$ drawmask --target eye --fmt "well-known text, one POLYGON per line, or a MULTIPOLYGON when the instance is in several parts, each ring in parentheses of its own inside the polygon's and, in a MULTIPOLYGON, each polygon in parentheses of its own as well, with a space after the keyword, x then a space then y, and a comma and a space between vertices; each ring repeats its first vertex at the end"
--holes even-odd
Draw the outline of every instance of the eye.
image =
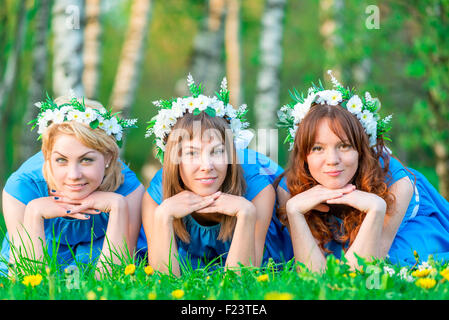
POLYGON ((321 146, 317 145, 316 145, 312 147, 311 151, 314 152, 318 152, 323 150, 323 148, 321 146))
POLYGON ((81 163, 90 163, 94 161, 94 159, 85 157, 86 158, 82 158, 81 161, 81 163))
POLYGON ((352 145, 351 144, 343 143, 339 146, 341 150, 348 150, 352 148, 352 145))
POLYGON ((189 150, 191 151, 187 151, 186 150, 185 155, 192 157, 197 156, 198 154, 198 152, 193 150, 189 150))
POLYGON ((219 148, 217 148, 213 150, 213 154, 218 156, 223 154, 224 153, 224 149, 221 147, 219 148))
POLYGON ((59 157, 55 159, 55 162, 58 163, 62 164, 67 162, 68 161, 64 158, 59 157))

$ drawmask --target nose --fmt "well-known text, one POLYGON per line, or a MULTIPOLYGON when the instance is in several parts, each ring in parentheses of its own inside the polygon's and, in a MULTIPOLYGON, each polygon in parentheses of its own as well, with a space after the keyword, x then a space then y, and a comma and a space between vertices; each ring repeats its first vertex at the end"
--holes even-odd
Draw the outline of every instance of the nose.
POLYGON ((80 166, 77 164, 72 164, 68 166, 68 173, 67 175, 68 179, 73 180, 79 180, 82 176, 82 174, 80 166))
POLYGON ((326 153, 326 164, 329 165, 336 165, 340 163, 340 155, 338 151, 332 148, 329 148, 326 153))
POLYGON ((209 172, 210 171, 214 168, 212 159, 207 152, 204 152, 201 157, 200 170, 203 171, 209 172))

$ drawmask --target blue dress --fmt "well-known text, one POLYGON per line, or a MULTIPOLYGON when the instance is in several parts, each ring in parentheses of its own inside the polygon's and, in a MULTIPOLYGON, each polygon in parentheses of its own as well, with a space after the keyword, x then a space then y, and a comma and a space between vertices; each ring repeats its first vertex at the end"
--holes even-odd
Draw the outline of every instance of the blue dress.
MULTIPOLYGON (((411 168, 406 168, 396 159, 390 156, 390 162, 386 182, 389 187, 402 178, 408 177, 412 183, 416 182, 414 185, 414 192, 402 221, 388 253, 387 258, 391 263, 406 266, 414 265, 416 261, 414 257, 414 249, 418 254, 421 261, 427 261, 430 254, 433 255, 434 260, 447 262, 449 259, 449 202, 443 198, 427 179, 419 172, 411 168)), ((338 259, 342 251, 342 244, 335 239, 325 245, 338 259)), ((280 183, 281 187, 288 191, 285 178, 280 183)), ((341 220, 333 216, 328 219, 335 220, 341 224, 341 220)), ((381 164, 383 168, 383 162, 381 158, 381 164)))
MULTIPOLYGON (((61 217, 44 220, 45 235, 48 248, 48 252, 52 257, 57 248, 57 261, 61 266, 65 266, 76 263, 85 264, 96 260, 101 252, 108 222, 108 213, 103 212, 97 215, 91 215, 90 220, 80 220, 67 217, 61 217)), ((48 186, 43 176, 42 168, 44 161, 42 152, 38 152, 22 164, 21 167, 10 176, 7 181, 4 189, 7 193, 26 205, 32 200, 41 197, 48 197, 48 186)), ((124 176, 124 181, 115 192, 124 196, 126 196, 134 191, 141 184, 133 171, 130 170, 126 165, 122 163, 122 172, 124 176)), ((0 272, 7 273, 7 268, 6 263, 9 261, 10 245, 7 232, 2 245, 0 268, 0 272)))
MULTIPOLYGON (((209 226, 205 226, 198 223, 190 214, 182 219, 190 236, 190 243, 185 243, 177 238, 178 253, 181 264, 191 269, 201 268, 216 262, 220 265, 224 265, 231 243, 230 241, 223 242, 217 239, 220 229, 220 224, 209 226)), ((244 172, 244 177, 247 184, 247 188, 244 197, 250 201, 253 199, 283 171, 281 167, 264 155, 256 152, 250 149, 237 150, 239 160, 244 172)), ((262 264, 266 264, 271 257, 277 264, 289 260, 293 257, 293 251, 290 236, 287 229, 283 228, 275 213, 274 207, 271 221, 267 233, 262 264)), ((148 193, 156 203, 160 204, 163 200, 162 193, 162 170, 159 170, 153 178, 147 190, 148 193)), ((140 233, 138 244, 139 248, 146 247, 146 239, 144 233, 140 233)))

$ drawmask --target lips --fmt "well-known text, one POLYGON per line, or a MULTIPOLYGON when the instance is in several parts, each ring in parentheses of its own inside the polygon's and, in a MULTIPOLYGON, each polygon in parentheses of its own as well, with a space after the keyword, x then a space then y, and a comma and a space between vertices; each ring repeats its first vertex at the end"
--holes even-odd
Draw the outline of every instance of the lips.
POLYGON ((194 179, 197 181, 202 184, 207 185, 213 184, 217 179, 217 177, 203 177, 205 178, 200 178, 194 179))
POLYGON ((344 171, 342 170, 336 170, 332 171, 328 171, 324 173, 328 175, 334 177, 335 177, 339 175, 344 171))
POLYGON ((66 188, 72 191, 79 191, 83 189, 87 184, 88 183, 83 183, 79 184, 65 184, 66 188))

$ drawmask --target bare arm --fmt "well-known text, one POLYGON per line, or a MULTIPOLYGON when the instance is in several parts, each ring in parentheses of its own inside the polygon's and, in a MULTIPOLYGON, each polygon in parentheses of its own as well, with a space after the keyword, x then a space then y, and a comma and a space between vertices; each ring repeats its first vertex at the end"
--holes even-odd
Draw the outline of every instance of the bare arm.
POLYGON ((14 263, 14 255, 11 251, 14 250, 13 247, 16 247, 19 251, 22 245, 20 238, 24 239, 23 232, 23 227, 26 205, 7 193, 4 189, 2 195, 3 212, 6 226, 11 244, 11 246, 9 259, 10 263, 14 263))
POLYGON ((275 193, 274 189, 271 185, 267 185, 252 201, 252 202, 256 208, 255 238, 255 261, 252 261, 253 265, 260 266, 263 258, 263 252, 265 244, 266 235, 271 221, 275 200, 275 193))
POLYGON ((405 177, 395 182, 391 187, 390 185, 390 192, 392 192, 395 197, 395 204, 392 208, 388 210, 384 220, 379 253, 380 257, 385 257, 388 253, 391 246, 404 217, 414 192, 412 183, 408 177, 405 177))
MULTIPOLYGON (((326 264, 326 259, 316 240, 313 236, 303 214, 299 213, 293 208, 289 207, 287 210, 288 222, 287 226, 291 236, 295 260, 305 264, 307 268, 313 271, 323 271, 326 264)), ((288 201, 292 196, 282 188, 278 186, 277 191, 280 206, 285 207, 288 201)))
POLYGON ((152 199, 148 193, 144 193, 142 204, 142 214, 143 224, 147 239, 149 264, 155 269, 166 273, 171 272, 176 276, 180 275, 179 263, 177 258, 178 252, 173 226, 174 219, 179 219, 211 204, 220 195, 220 191, 210 196, 202 197, 189 191, 184 191, 165 200, 159 205, 152 199))
POLYGON ((178 252, 173 229, 173 219, 168 214, 164 214, 164 209, 157 210, 159 206, 146 191, 143 196, 142 205, 142 218, 144 230, 147 238, 148 250, 148 263, 156 270, 167 273, 170 271, 169 268, 171 262, 171 270, 175 275, 180 275, 179 264, 176 257, 178 252))
POLYGON ((142 205, 142 197, 145 190, 142 184, 135 190, 126 196, 125 198, 128 205, 129 213, 129 228, 128 232, 129 236, 129 241, 128 246, 131 253, 136 250, 137 241, 142 223, 141 209, 142 205))

